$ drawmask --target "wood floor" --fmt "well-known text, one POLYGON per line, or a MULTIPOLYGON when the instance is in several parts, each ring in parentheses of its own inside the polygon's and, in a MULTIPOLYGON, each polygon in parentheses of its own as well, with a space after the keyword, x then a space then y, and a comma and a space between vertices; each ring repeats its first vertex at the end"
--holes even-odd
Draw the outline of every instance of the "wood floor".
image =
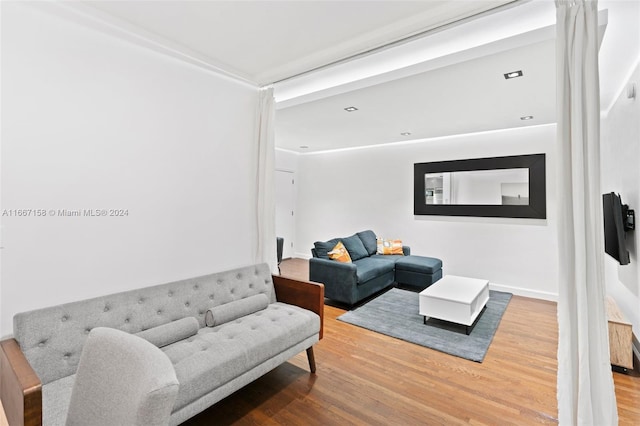
MULTIPOLYGON (((325 336, 315 347, 317 375, 309 374, 305 353, 301 354, 189 421, 186 425, 349 425, 445 425, 468 424, 504 425, 557 424, 556 382, 557 328, 555 303, 515 296, 511 300, 483 363, 479 364, 368 331, 336 320, 345 310, 329 306, 325 310, 325 336)), ((640 425, 640 378, 614 373, 620 420, 620 425, 640 425)), ((293 258, 282 263, 282 274, 307 279, 308 275, 308 261, 293 258)))
MULTIPOLYGON (((189 421, 185 425, 450 425, 464 424, 487 425, 557 424, 556 381, 557 324, 555 303, 513 296, 484 361, 479 364, 368 331, 336 320, 345 310, 326 306, 324 339, 315 346, 317 374, 310 374, 304 352, 189 421)), ((614 373, 620 425, 640 425, 640 378, 614 373)), ((293 259, 281 264, 283 274, 306 279, 308 275, 308 261, 293 259)))

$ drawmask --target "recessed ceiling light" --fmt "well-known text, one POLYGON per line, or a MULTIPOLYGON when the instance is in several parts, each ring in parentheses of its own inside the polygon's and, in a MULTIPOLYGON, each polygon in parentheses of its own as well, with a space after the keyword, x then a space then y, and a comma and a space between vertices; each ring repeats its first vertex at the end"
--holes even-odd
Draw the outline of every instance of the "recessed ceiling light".
POLYGON ((310 147, 306 145, 302 145, 298 147, 301 149, 307 149, 310 147))
POLYGON ((351 106, 349 107, 344 108, 345 111, 350 112, 357 111, 358 109, 358 108, 351 106))
POLYGON ((519 118, 522 120, 532 120, 534 117, 530 115, 526 116, 523 116, 519 118))
POLYGON ((523 76, 523 72, 520 70, 516 71, 515 71, 507 73, 504 74, 505 79, 510 79, 519 77, 523 76))
POLYGON ((403 136, 407 136, 411 135, 411 132, 403 132, 399 134, 403 136))

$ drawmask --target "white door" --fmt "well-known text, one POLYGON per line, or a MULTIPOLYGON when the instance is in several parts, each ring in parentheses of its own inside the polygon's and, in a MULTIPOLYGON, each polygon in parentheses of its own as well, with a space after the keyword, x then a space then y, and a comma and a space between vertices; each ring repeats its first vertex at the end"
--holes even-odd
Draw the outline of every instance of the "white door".
POLYGON ((293 244, 295 224, 294 219, 294 173, 288 171, 276 170, 276 215, 276 236, 284 238, 283 255, 283 259, 289 258, 293 256, 293 244))

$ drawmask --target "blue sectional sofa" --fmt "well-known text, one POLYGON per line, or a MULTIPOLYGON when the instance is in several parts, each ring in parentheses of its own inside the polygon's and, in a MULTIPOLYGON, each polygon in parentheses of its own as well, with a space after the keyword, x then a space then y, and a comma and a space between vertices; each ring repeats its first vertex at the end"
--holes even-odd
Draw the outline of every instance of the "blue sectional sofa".
POLYGON ((353 305, 383 289, 394 284, 395 280, 395 262, 411 254, 409 246, 403 246, 403 255, 378 255, 376 235, 372 230, 366 230, 345 238, 335 238, 325 242, 318 241, 314 243, 314 247, 311 251, 313 256, 309 262, 309 276, 312 281, 323 283, 325 287, 325 297, 349 305, 353 305), (330 259, 328 253, 341 240, 351 256, 352 263, 341 263, 330 259))

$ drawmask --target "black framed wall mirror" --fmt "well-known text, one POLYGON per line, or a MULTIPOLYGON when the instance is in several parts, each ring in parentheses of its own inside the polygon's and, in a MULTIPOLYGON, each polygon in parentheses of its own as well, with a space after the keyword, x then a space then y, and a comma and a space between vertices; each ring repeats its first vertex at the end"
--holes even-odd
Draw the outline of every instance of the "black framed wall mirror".
POLYGON ((526 155, 421 163, 414 163, 414 215, 498 217, 546 219, 546 197, 545 154, 526 155))

